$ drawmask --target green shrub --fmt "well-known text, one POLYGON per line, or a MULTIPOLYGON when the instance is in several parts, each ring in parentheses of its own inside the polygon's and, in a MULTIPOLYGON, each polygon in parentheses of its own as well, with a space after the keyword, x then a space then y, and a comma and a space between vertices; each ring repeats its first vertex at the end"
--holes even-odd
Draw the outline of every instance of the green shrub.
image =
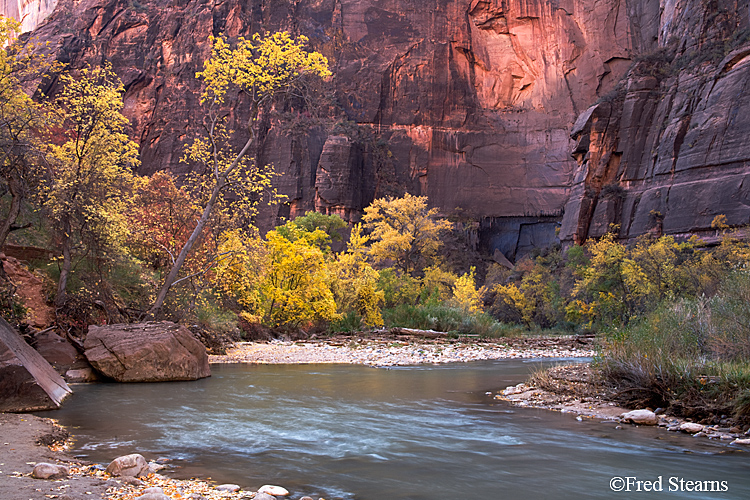
POLYGON ((452 307, 440 304, 414 305, 403 304, 396 307, 384 310, 383 315, 386 327, 400 327, 463 334, 474 334, 483 337, 498 337, 505 336, 512 332, 517 332, 517 327, 504 324, 498 322, 487 313, 469 313, 457 307, 452 307))
POLYGON ((328 329, 329 333, 351 333, 360 332, 363 328, 362 317, 355 311, 349 311, 341 315, 341 317, 330 322, 328 329))

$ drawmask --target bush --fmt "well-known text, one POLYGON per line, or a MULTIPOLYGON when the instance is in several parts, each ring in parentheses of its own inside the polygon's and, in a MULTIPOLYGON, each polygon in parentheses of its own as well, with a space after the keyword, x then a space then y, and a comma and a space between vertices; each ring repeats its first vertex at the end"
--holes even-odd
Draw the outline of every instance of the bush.
POLYGON ((470 313, 460 308, 437 304, 419 305, 402 304, 394 308, 383 310, 383 317, 387 327, 399 327, 439 331, 460 334, 474 334, 483 337, 498 337, 505 336, 516 328, 497 321, 486 313, 470 313))
POLYGON ((645 319, 632 322, 627 327, 608 331, 605 355, 596 365, 604 379, 617 389, 623 400, 631 404, 659 406, 671 405, 674 411, 685 416, 704 418, 723 413, 733 413, 737 418, 750 419, 750 288, 750 277, 744 270, 732 274, 723 282, 717 295, 710 299, 683 300, 663 304, 645 319))

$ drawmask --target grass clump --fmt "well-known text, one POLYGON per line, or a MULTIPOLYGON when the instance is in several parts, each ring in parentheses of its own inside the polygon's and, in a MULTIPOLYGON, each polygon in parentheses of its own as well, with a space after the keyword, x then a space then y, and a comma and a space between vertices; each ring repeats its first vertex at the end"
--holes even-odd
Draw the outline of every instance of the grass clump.
POLYGON ((750 275, 743 270, 731 274, 722 284, 717 294, 713 298, 687 299, 665 304, 641 321, 633 322, 625 328, 611 330, 606 336, 607 345, 606 356, 599 360, 597 366, 603 378, 615 388, 620 399, 633 406, 669 407, 676 414, 705 420, 708 424, 723 414, 731 414, 742 421, 750 421, 750 301, 750 275))

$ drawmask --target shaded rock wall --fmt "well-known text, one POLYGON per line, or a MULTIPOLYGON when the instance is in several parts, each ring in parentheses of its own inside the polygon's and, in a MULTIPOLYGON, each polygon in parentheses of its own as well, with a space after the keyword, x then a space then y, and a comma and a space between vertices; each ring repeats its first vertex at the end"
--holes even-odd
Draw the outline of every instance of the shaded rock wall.
MULTIPOLYGON (((297 118, 311 112, 296 102, 266 115, 256 157, 282 173, 276 183, 289 202, 261 213, 260 225, 267 228, 282 218, 318 209, 354 220, 374 197, 407 192, 429 196, 430 203, 447 213, 457 208, 483 222, 482 246, 514 257, 525 252, 507 245, 514 240, 550 241, 550 220, 561 222, 560 238, 571 242, 600 234, 612 223, 621 223, 624 238, 653 230, 655 216, 662 231, 679 232, 705 227, 715 213, 726 213, 732 222, 747 221, 744 181, 747 155, 742 141, 750 115, 743 112, 747 62, 741 50, 725 62, 697 62, 704 54, 742 47, 741 32, 747 25, 747 0, 624 0, 254 0, 250 2, 193 0, 61 0, 54 13, 35 32, 72 68, 109 60, 126 85, 125 106, 141 149, 144 174, 166 168, 181 173, 190 167, 179 162, 183 146, 201 127, 203 112, 198 103, 199 84, 193 76, 209 53, 209 36, 224 33, 231 37, 263 30, 287 30, 310 37, 312 47, 328 56, 336 76, 327 88, 333 100, 322 122, 302 127, 283 127, 278 112, 297 118), (661 71, 676 59, 689 57, 668 74, 661 71), (520 235, 521 227, 534 237, 520 235), (700 201, 691 194, 701 190, 700 201)), ((237 124, 246 115, 240 96, 230 118, 237 124)))
POLYGON ((714 216, 725 214, 731 225, 749 224, 750 218, 750 148, 747 139, 750 128, 750 105, 747 97, 750 86, 750 28, 748 2, 723 1, 697 2, 682 0, 663 4, 657 50, 642 54, 617 91, 582 114, 573 129, 574 153, 578 163, 561 230, 561 238, 577 241, 602 235, 612 223, 619 225, 621 238, 630 239, 645 233, 664 234, 709 233, 714 216))

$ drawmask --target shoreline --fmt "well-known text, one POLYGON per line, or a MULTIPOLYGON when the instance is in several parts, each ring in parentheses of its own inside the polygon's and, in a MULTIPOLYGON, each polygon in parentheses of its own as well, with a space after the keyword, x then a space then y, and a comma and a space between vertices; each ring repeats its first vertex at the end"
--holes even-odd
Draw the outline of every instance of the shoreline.
MULTIPOLYGON (((222 500, 251 499, 257 494, 251 490, 232 491, 216 488, 233 486, 213 484, 209 479, 177 479, 156 473, 137 481, 113 477, 94 464, 73 458, 61 443, 70 436, 68 431, 56 425, 54 420, 27 414, 0 414, 0 447, 12 446, 15 453, 12 461, 4 455, 0 463, 0 497, 4 500, 21 500, 53 498, 60 500, 77 500, 84 498, 115 500, 136 500, 148 488, 158 488, 171 499, 222 500), (68 478, 56 480, 34 479, 30 477, 33 464, 38 462, 66 465, 71 470, 68 478), (41 438, 42 443, 54 445, 52 449, 36 443, 41 438)), ((321 340, 254 342, 242 342, 227 350, 227 355, 210 355, 210 363, 285 364, 341 363, 383 367, 416 364, 431 364, 499 359, 556 358, 589 358, 594 355, 593 340, 573 337, 539 337, 485 340, 405 338, 340 336, 321 340)), ((581 392, 581 384, 588 384, 588 375, 580 371, 588 369, 588 362, 556 368, 571 372, 557 379, 564 382, 563 393, 554 393, 541 388, 530 381, 503 389, 497 388, 494 398, 518 407, 539 408, 575 414, 579 418, 595 418, 624 424, 620 416, 626 409, 616 405, 602 394, 581 392)), ((702 429, 693 435, 713 436, 734 451, 747 451, 745 446, 731 446, 726 433, 702 429)), ((672 430, 686 422, 661 415, 658 426, 672 430)))
MULTIPOLYGON (((55 420, 30 414, 0 413, 0 448, 3 452, 0 456, 0 499, 5 500, 79 500, 83 499, 100 500, 134 500, 147 493, 147 489, 159 488, 169 499, 212 500, 249 500, 256 492, 249 490, 230 491, 229 486, 213 484, 209 479, 179 479, 152 472, 139 479, 111 475, 102 468, 108 464, 99 464, 75 458, 69 451, 70 434, 68 430, 58 425, 55 420), (41 463, 67 467, 68 475, 57 479, 39 479, 31 476, 35 465, 41 463)), ((152 470, 162 468, 155 462, 149 462, 152 470)), ((147 497, 151 500, 158 497, 147 497)))
POLYGON ((587 418, 616 422, 623 425, 652 426, 673 432, 682 433, 697 438, 705 438, 718 441, 728 446, 732 445, 731 450, 741 452, 750 451, 750 424, 741 428, 730 422, 725 425, 706 425, 694 422, 689 418, 683 418, 665 414, 663 409, 642 408, 638 409, 629 409, 617 404, 607 392, 592 382, 593 375, 590 368, 590 363, 579 364, 555 367, 546 371, 539 377, 533 377, 525 382, 501 390, 494 395, 494 399, 504 401, 516 407, 543 409, 576 415, 578 419, 587 418))

